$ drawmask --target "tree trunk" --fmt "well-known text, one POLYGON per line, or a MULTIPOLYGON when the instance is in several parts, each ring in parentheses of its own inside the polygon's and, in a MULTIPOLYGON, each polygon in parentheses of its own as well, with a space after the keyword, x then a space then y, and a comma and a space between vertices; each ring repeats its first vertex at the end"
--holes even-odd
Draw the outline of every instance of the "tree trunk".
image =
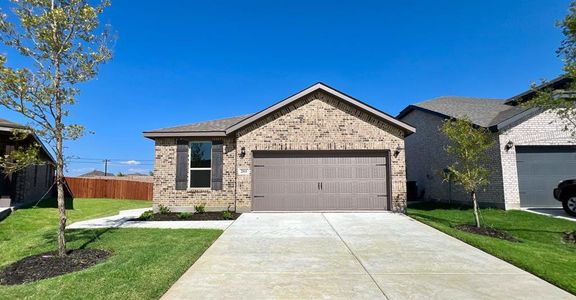
POLYGON ((66 247, 65 230, 67 218, 66 219, 65 204, 64 186, 63 165, 64 165, 62 152, 63 144, 61 133, 57 137, 57 158, 56 173, 57 193, 57 197, 59 216, 58 243, 58 256, 66 256, 66 247))
POLYGON ((471 195, 473 203, 473 210, 475 219, 475 223, 476 227, 480 228, 481 227, 479 215, 478 206, 476 195, 476 192, 472 190, 471 195))

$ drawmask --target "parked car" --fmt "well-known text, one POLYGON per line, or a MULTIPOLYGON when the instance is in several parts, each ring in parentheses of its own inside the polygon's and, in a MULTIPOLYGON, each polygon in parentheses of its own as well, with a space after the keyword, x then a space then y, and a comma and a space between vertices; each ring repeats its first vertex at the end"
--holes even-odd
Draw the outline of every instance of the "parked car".
POLYGON ((560 182, 553 192, 555 199, 562 202, 563 209, 571 216, 576 216, 576 179, 571 179, 567 180, 564 180, 560 182))

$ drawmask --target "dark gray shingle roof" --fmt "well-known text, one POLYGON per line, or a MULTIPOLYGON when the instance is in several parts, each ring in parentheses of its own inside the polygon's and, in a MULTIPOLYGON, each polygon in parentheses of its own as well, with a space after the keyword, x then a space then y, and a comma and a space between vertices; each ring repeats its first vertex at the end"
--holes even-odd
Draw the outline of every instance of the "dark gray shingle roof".
POLYGON ((229 127, 253 115, 251 114, 240 116, 201 122, 171 127, 153 130, 144 133, 180 133, 203 132, 208 132, 225 131, 229 127))
POLYGON ((0 118, 0 127, 15 128, 25 128, 25 126, 8 120, 6 119, 0 118))
POLYGON ((450 96, 448 97, 441 97, 417 103, 410 106, 399 114, 399 118, 404 117, 410 110, 418 108, 440 114, 447 117, 460 118, 466 116, 475 124, 484 127, 491 127, 497 125, 510 118, 527 110, 528 108, 513 106, 505 104, 505 100, 485 98, 459 97, 450 96))

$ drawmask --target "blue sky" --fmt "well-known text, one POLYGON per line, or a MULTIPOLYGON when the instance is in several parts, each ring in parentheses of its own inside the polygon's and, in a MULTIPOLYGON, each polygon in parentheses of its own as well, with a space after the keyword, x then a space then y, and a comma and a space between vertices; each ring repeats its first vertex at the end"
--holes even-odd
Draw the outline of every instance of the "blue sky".
MULTIPOLYGON (((71 161, 67 174, 75 175, 95 169, 103 169, 102 158, 112 159, 110 170, 114 172, 147 172, 153 168, 153 141, 143 138, 141 131, 255 112, 316 82, 321 81, 393 115, 411 103, 443 95, 506 98, 526 90, 531 82, 544 78, 552 79, 561 73, 561 62, 554 53, 563 36, 554 23, 566 15, 569 0, 479 1, 254 1, 124 1, 115 0, 101 20, 111 24, 118 35, 113 60, 102 67, 97 79, 84 85, 72 118, 96 133, 67 144, 67 153, 84 159, 71 161)), ((15 114, 2 109, 2 116, 15 121, 26 122, 15 114)), ((7 49, 1 45, 0 51, 6 53, 7 49)))

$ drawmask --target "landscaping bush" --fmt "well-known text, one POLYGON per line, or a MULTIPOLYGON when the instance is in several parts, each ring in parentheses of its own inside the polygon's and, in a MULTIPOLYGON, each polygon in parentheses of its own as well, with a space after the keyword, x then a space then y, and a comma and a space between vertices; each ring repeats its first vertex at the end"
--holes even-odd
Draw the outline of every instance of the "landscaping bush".
POLYGON ((233 212, 227 211, 223 211, 222 213, 222 217, 226 220, 230 220, 234 219, 234 217, 232 213, 233 212))
POLYGON ((183 220, 191 219, 192 217, 192 213, 188 212, 180 212, 182 213, 178 213, 178 215, 177 215, 179 219, 185 219, 183 220))
POLYGON ((162 214, 169 214, 171 211, 168 207, 161 205, 159 205, 159 213, 162 214))
POLYGON ((151 219, 153 215, 153 211, 152 210, 148 210, 144 212, 139 216, 139 218, 138 219, 143 221, 148 220, 150 220, 151 219))
POLYGON ((194 205, 195 212, 201 214, 205 213, 205 204, 194 205))

